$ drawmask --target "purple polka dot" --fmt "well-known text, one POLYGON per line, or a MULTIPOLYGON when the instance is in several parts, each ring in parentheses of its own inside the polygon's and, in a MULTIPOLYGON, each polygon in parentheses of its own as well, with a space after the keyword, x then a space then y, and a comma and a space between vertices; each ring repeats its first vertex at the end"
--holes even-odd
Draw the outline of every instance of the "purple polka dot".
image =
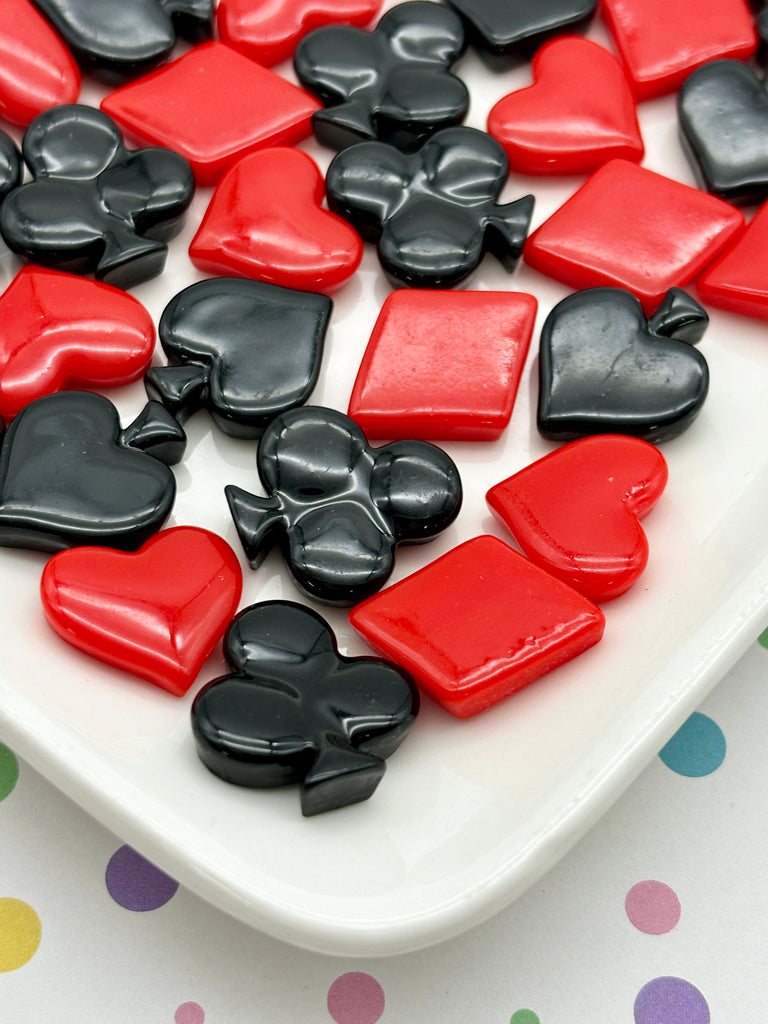
POLYGON ((175 1010, 174 1020, 175 1024, 204 1024, 205 1018, 205 1013, 202 1007, 198 1003, 189 1001, 182 1004, 175 1010))
POLYGON ((384 993, 379 983, 371 976, 362 972, 349 972, 338 977, 330 987, 327 999, 328 1010, 336 1024, 375 1024, 383 1014, 385 1003, 384 993))
POLYGON ((638 994, 634 1007, 634 1024, 710 1024, 710 1014, 708 1004, 698 989, 690 983, 682 979, 674 977, 659 977, 647 983, 638 994))
POLYGON ((105 878, 107 888, 112 898, 121 906, 129 910, 139 912, 154 910, 164 905, 171 899, 178 889, 178 883, 139 854, 129 846, 124 845, 113 854, 107 866, 105 878))
POLYGON ((681 911, 679 900, 674 891, 664 883, 653 880, 638 882, 628 891, 625 901, 625 910, 630 921, 638 930, 647 934, 658 935, 668 932, 676 926, 679 920, 681 911))

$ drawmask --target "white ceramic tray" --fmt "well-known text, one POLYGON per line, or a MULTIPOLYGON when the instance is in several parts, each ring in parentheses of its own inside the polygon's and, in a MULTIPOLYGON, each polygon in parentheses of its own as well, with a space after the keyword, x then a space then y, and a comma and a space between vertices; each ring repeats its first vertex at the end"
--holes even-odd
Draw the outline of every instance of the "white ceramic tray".
MULTIPOLYGON (((768 621, 768 401, 768 338, 764 324, 716 313, 700 347, 711 365, 711 391, 700 417, 684 435, 662 447, 671 471, 667 492, 645 521, 651 552, 649 567, 632 592, 605 606, 607 629, 599 646, 473 721, 457 721, 427 700, 407 742, 392 756, 379 790, 364 804, 304 820, 295 790, 251 791, 229 786, 210 774, 197 759, 189 723, 190 702, 199 685, 225 670, 220 654, 213 657, 186 698, 180 699, 77 653, 47 629, 37 587, 45 555, 0 548, 0 645, 0 737, 73 799, 186 886, 232 915, 273 936, 320 952, 350 956, 400 953, 440 941, 489 917, 523 892, 568 850, 641 770, 768 621)), ((395 581, 468 537, 487 532, 510 539, 485 508, 486 489, 553 448, 535 430, 537 338, 545 314, 568 290, 522 266, 510 277, 489 256, 469 287, 531 291, 541 302, 537 330, 509 428, 499 442, 446 445, 462 471, 466 498, 458 521, 435 543, 399 550, 395 581)), ((179 495, 171 523, 202 525, 222 534, 241 552, 222 492, 227 482, 256 489, 255 444, 226 438, 202 412, 188 422, 189 448, 177 473, 179 495)), ((358 274, 337 294, 322 377, 310 401, 346 409, 359 359, 388 288, 370 249, 358 274)), ((694 184, 679 144, 673 100, 661 100, 640 109, 649 167, 694 184)), ((189 262, 186 249, 211 193, 200 190, 185 232, 175 240, 164 275, 133 290, 157 319, 172 295, 201 276, 189 262)), ((527 68, 492 77, 470 53, 459 68, 474 96, 469 123, 482 128, 493 101, 529 81, 527 68)), ((301 600, 277 554, 254 573, 246 565, 243 604, 279 597, 301 600)), ((535 192, 537 227, 582 181, 512 179, 502 201, 535 192)), ((336 629, 345 654, 369 653, 340 612, 319 607, 336 629)), ((110 393, 127 424, 144 404, 143 388, 138 384, 110 393)), ((331 155, 309 141, 305 148, 325 167, 331 155)), ((15 271, 15 261, 5 258, 4 273, 15 271)), ((589 34, 606 41, 599 24, 589 34)))

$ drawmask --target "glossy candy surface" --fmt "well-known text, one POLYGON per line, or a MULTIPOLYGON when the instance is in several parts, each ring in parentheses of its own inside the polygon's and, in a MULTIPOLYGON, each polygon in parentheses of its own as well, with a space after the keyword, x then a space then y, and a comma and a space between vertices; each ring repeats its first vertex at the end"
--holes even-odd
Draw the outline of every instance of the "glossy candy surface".
POLYGON ((422 690, 457 717, 466 718, 485 710, 588 649, 602 638, 605 621, 601 610, 577 592, 539 568, 496 537, 480 535, 456 547, 427 566, 353 608, 349 614, 350 622, 376 650, 408 670, 422 690))
POLYGON ((648 319, 635 295, 621 289, 595 288, 569 295, 552 309, 542 329, 539 362, 540 389, 537 422, 540 433, 549 439, 563 441, 594 433, 624 433, 659 443, 680 435, 696 418, 708 393, 709 371, 705 358, 693 345, 702 337, 709 321, 703 308, 680 289, 670 291, 654 314, 648 319))
POLYGON ((46 563, 41 580, 41 597, 47 621, 59 636, 78 649, 106 663, 146 679, 181 697, 191 686, 237 610, 242 586, 242 573, 236 554, 224 540, 210 531, 181 525, 158 533, 133 554, 90 545, 57 553, 46 563))
POLYGON ((300 40, 311 31, 330 24, 345 24, 365 28, 381 7, 381 0, 276 0, 220 0, 216 9, 216 21, 220 40, 266 67, 290 58, 300 40))
POLYGON ((370 447, 357 423, 334 409, 303 407, 284 413, 271 421, 259 444, 256 466, 268 497, 258 497, 232 485, 225 491, 241 542, 252 565, 256 567, 274 544, 278 542, 298 586, 313 598, 335 604, 352 604, 380 588, 392 572, 396 545, 430 540, 454 521, 462 501, 461 483, 455 464, 441 449, 421 441, 402 441, 376 448, 370 447))
POLYGON ((17 125, 26 126, 40 113, 52 106, 76 102, 79 95, 81 82, 79 70, 70 52, 30 0, 3 0, 0 28, 0 116, 17 125))
POLYGON ((148 395, 160 401, 181 422, 200 408, 208 408, 217 426, 232 437, 258 438, 275 415, 304 402, 312 391, 318 375, 332 304, 327 297, 236 278, 215 278, 190 285, 167 303, 159 324, 159 337, 171 365, 151 368, 145 379, 148 395))
POLYGON ((125 77, 140 74, 167 57, 176 41, 177 34, 196 42, 211 35, 213 0, 32 0, 66 42, 79 61, 92 73, 106 73, 125 77))
POLYGON ((537 303, 533 295, 515 292, 469 291, 441 293, 416 289, 394 291, 385 300, 361 362, 347 411, 369 438, 385 440, 416 438, 484 441, 497 439, 509 422, 534 325, 537 303))
POLYGON ((294 66, 301 83, 319 97, 327 109, 314 113, 312 122, 315 135, 322 144, 337 149, 368 139, 378 139, 413 151, 434 131, 462 122, 469 105, 469 95, 463 82, 448 71, 464 50, 464 34, 460 18, 444 6, 423 0, 412 0, 389 10, 371 33, 343 25, 318 29, 304 38, 295 51, 294 66))
POLYGON ((486 496, 489 507, 511 532, 523 553, 538 565, 597 604, 621 596, 637 581, 648 561, 649 545, 639 521, 653 508, 664 489, 668 475, 667 463, 657 448, 637 438, 620 435, 604 435, 576 440, 551 452, 490 489, 486 496))
POLYGON ((748 3, 743 0, 709 0, 703 5, 700 0, 603 0, 601 12, 612 34, 637 100, 645 100, 676 91, 693 68, 717 58, 730 58, 747 61, 755 54, 757 38, 748 3))
POLYGON ((301 605, 281 600, 251 605, 235 618, 225 638, 225 654, 234 673, 211 682, 196 696, 192 709, 192 724, 200 758, 211 771, 233 784, 265 789, 299 783, 302 814, 308 816, 367 800, 375 791, 385 771, 385 759, 402 743, 419 709, 419 696, 411 679, 396 666, 374 658, 341 656, 329 626, 317 613, 301 605))
POLYGON ((0 203, 6 195, 21 183, 23 175, 23 165, 21 155, 13 139, 4 132, 0 130, 0 203))
POLYGON ((102 112, 79 104, 52 108, 35 119, 24 134, 22 153, 34 179, 11 192, 0 209, 0 228, 8 246, 31 261, 73 273, 94 273, 98 280, 127 288, 163 271, 167 254, 166 242, 179 230, 195 189, 190 169, 183 157, 166 149, 127 150, 114 122, 102 112))
POLYGON ((743 215, 726 202, 628 161, 614 160, 595 171, 585 184, 527 239, 523 255, 528 265, 576 289, 605 285, 625 288, 636 295, 648 313, 657 307, 670 287, 683 287, 722 251, 743 225, 743 215))
POLYGON ((460 126, 435 133, 416 153, 406 154, 382 142, 361 143, 339 153, 332 162, 325 177, 329 208, 349 220, 366 240, 378 243, 379 260, 394 284, 425 288, 448 288, 465 280, 489 251, 511 272, 520 256, 535 202, 531 195, 500 206, 495 202, 507 179, 508 165, 503 149, 493 138, 475 129, 460 126))
POLYGON ((137 548, 162 526, 172 507, 176 491, 174 475, 165 463, 181 459, 186 439, 175 421, 156 403, 150 403, 128 427, 122 430, 116 408, 106 398, 94 393, 72 391, 43 396, 25 407, 12 422, 5 435, 0 452, 0 545, 55 551, 75 545, 103 545, 128 550, 137 548))
POLYGON ((135 298, 118 289, 89 279, 26 265, 17 274, 0 299, 0 360, 3 370, 0 380, 0 418, 7 423, 27 404, 42 395, 71 388, 110 387, 130 382, 142 376, 148 367, 154 350, 155 328, 149 313, 135 298))
POLYGON ((286 147, 275 147, 245 156, 227 172, 217 187, 189 250, 190 258, 197 267, 209 273, 236 274, 287 287, 326 292, 335 290, 353 274, 361 260, 363 247, 359 235, 343 220, 322 207, 325 191, 324 178, 314 161, 303 151, 286 147))
POLYGON ((507 0, 449 0, 450 4, 459 12, 467 23, 471 40, 475 46, 491 55, 508 55, 526 56, 553 34, 578 28, 590 20, 597 6, 596 0, 516 0, 512 3, 507 0))
POLYGON ((751 68, 737 61, 716 61, 707 64, 692 73, 684 82, 678 96, 678 115, 682 137, 692 164, 703 187, 713 194, 735 203, 759 203, 768 196, 768 93, 763 82, 751 68))
POLYGON ((697 281, 697 290, 703 302, 721 309, 763 320, 768 319, 768 207, 764 204, 732 245, 714 263, 710 265, 697 281))
POLYGON ((550 41, 535 54, 532 67, 534 84, 510 93, 495 104, 488 115, 488 132, 504 146, 512 171, 528 174, 577 174, 591 171, 614 157, 639 161, 644 152, 634 101, 620 64, 612 54, 592 41, 574 35, 550 41))
POLYGON ((100 106, 121 125, 129 137, 142 144, 166 146, 180 153, 189 161, 199 184, 212 185, 239 159, 257 149, 275 145, 293 145, 311 134, 311 116, 319 104, 305 91, 219 42, 215 41, 200 45, 135 82, 128 83, 105 97, 100 106))

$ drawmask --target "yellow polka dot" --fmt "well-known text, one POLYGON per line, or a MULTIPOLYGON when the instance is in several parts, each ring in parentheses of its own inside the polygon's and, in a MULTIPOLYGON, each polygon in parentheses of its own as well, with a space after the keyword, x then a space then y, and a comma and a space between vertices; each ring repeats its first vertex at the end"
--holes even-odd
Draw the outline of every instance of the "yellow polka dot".
POLYGON ((6 972, 17 969, 27 963, 36 952, 40 943, 42 929, 40 920, 34 909, 24 901, 10 897, 1 897, 0 902, 0 972, 6 972))

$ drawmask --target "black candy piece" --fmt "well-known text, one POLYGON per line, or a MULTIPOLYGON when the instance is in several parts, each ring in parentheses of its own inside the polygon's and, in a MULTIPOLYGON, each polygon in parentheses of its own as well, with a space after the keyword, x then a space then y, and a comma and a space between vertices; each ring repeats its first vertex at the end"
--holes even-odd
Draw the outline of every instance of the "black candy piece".
POLYGON ((105 398, 95 393, 68 391, 41 397, 24 408, 9 425, 0 450, 0 545, 31 548, 52 552, 77 545, 101 545, 127 550, 137 549, 162 526, 172 507, 175 496, 175 479, 166 462, 179 460, 186 444, 182 429, 160 404, 150 403, 125 430, 121 429, 117 409, 105 398))
POLYGON ((390 662, 368 657, 348 658, 339 654, 334 636, 325 620, 311 609, 288 601, 269 601, 242 610, 231 623, 224 640, 225 655, 233 673, 210 682, 197 694, 192 707, 192 726, 200 758, 209 770, 229 783, 262 789, 300 783, 302 814, 308 816, 365 800, 375 791, 385 770, 385 759, 401 744, 419 709, 419 697, 415 685, 406 673, 390 662))
POLYGON ((734 203, 759 203, 768 196, 768 89, 751 68, 736 60, 719 60, 703 65, 688 76, 678 95, 678 116, 683 143, 692 165, 703 187, 709 192, 734 203))
POLYGON ((313 598, 332 604, 354 604, 380 588, 392 572, 395 548, 400 543, 429 541, 456 519, 462 500, 461 482, 455 464, 440 448, 423 441, 400 441, 372 449, 355 421, 334 409, 303 406, 280 415, 271 422, 258 445, 257 464, 260 479, 268 497, 258 497, 232 485, 224 489, 244 551, 255 568, 274 544, 278 542, 298 586, 313 598))
POLYGON ((7 196, 0 211, 0 231, 11 249, 34 263, 77 274, 93 273, 100 281, 126 288, 161 273, 167 257, 166 241, 179 231, 195 189, 191 169, 185 158, 166 148, 150 148, 133 151, 126 150, 117 126, 105 113, 87 106, 74 104, 51 108, 32 121, 23 137, 22 152, 35 180, 19 186, 7 196))
POLYGON ((337 150, 367 139, 379 139, 411 151, 435 130, 460 123, 468 112, 469 96, 465 85, 448 70, 464 51, 464 31, 460 18, 447 7, 425 0, 414 0, 389 9, 372 32, 353 27, 336 25, 316 29, 303 38, 294 54, 294 68, 303 86, 317 95, 327 108, 312 115, 314 133, 321 143, 337 150))
POLYGON ((0 202, 12 190, 20 184, 23 176, 23 164, 21 155, 13 139, 0 129, 0 202))
POLYGON ((316 383, 332 304, 326 296, 239 278, 215 278, 192 284, 174 297, 166 307, 159 322, 159 336, 171 366, 150 368, 144 379, 148 397, 158 400, 181 422, 201 407, 208 408, 217 426, 231 436, 253 439, 260 437, 269 421, 281 412, 305 402, 316 383))
POLYGON ((471 43, 482 52, 494 57, 503 56, 526 57, 545 42, 550 36, 567 31, 574 31, 591 19, 597 7, 597 0, 448 0, 449 4, 459 13, 465 22, 471 43))
POLYGON ((109 78, 124 78, 142 74, 166 58, 180 35, 195 43, 212 35, 213 0, 32 0, 68 45, 78 62, 93 74, 109 78))
POLYGON ((692 346, 702 338, 708 324, 707 314, 699 304, 679 288, 670 289, 656 312, 647 319, 637 298, 629 292, 615 287, 590 288, 568 296, 552 309, 542 329, 539 360, 540 393, 537 419, 539 432, 549 440, 566 441, 593 434, 620 432, 658 443, 678 436, 691 424, 701 408, 708 392, 709 372, 705 358, 692 346))
POLYGON ((460 126, 435 132, 417 152, 408 155, 382 142, 359 143, 334 156, 325 180, 329 208, 349 221, 366 241, 377 242, 381 265, 395 285, 444 289, 460 283, 472 273, 487 251, 496 256, 507 270, 513 270, 520 256, 534 207, 534 197, 530 195, 502 206, 495 202, 508 177, 508 160, 497 140, 476 129, 460 126))

